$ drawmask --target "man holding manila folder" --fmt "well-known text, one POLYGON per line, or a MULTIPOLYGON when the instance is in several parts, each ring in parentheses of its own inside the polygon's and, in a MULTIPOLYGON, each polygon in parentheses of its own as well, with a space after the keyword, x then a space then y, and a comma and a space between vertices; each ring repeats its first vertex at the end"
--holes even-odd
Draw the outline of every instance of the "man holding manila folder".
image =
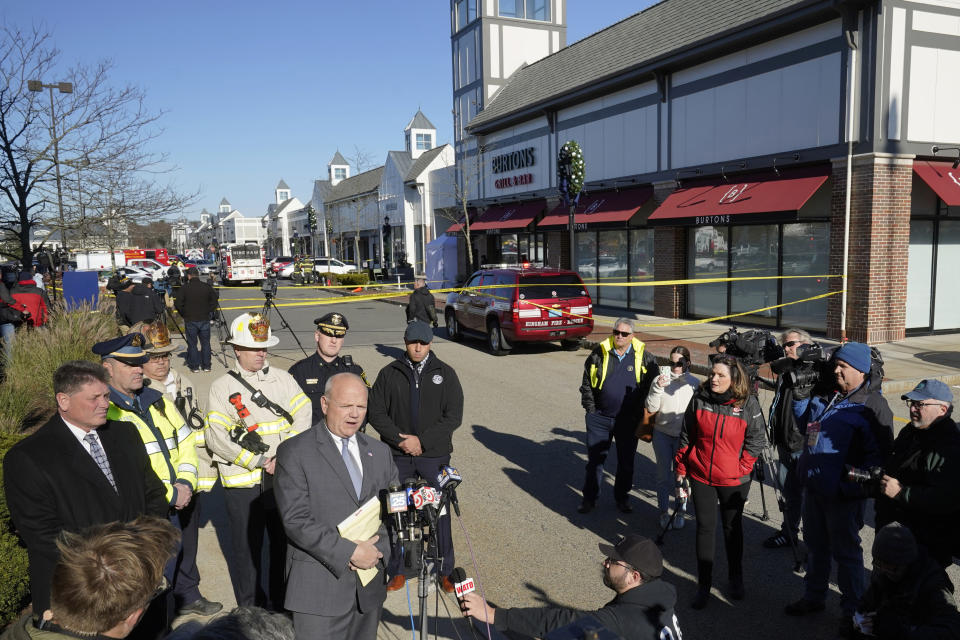
POLYGON ((279 447, 276 460, 275 490, 278 506, 289 543, 287 560, 288 572, 285 607, 292 612, 297 638, 338 638, 375 639, 386 591, 386 563, 389 559, 390 545, 386 530, 380 519, 379 492, 398 482, 398 474, 389 447, 357 430, 364 424, 367 406, 367 387, 359 376, 348 372, 330 377, 320 400, 324 418, 311 429, 285 441, 279 447))

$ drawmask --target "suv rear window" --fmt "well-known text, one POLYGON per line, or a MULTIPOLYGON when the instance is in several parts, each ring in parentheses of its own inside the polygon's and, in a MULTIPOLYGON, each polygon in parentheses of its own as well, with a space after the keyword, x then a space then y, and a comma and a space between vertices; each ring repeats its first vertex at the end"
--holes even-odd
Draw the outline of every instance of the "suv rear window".
POLYGON ((547 274, 543 275, 521 275, 519 281, 519 299, 571 298, 585 296, 586 292, 584 286, 575 274, 547 274))

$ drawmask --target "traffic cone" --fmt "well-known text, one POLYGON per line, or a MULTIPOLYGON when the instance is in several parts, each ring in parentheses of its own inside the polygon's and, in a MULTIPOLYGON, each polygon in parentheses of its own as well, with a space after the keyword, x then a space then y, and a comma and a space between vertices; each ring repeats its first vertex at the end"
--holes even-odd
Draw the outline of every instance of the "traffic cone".
POLYGON ((350 292, 355 293, 359 293, 363 291, 363 287, 361 286, 359 286, 350 292))

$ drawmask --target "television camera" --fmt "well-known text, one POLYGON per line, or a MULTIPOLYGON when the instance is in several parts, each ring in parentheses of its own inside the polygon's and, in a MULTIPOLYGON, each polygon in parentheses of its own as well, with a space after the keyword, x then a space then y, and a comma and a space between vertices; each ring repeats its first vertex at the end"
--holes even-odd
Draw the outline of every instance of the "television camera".
POLYGON ((723 347, 723 352, 739 359, 745 365, 749 367, 757 367, 764 363, 773 361, 783 357, 783 349, 769 330, 761 330, 753 329, 741 332, 735 325, 713 340, 708 345, 714 348, 723 347))

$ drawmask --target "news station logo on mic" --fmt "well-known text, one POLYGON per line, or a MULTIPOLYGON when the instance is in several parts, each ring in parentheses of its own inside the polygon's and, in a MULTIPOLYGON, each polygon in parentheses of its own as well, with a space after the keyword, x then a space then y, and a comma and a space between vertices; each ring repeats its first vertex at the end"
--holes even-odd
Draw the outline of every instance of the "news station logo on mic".
POLYGON ((457 582, 454 584, 455 594, 457 598, 461 598, 468 593, 475 591, 475 584, 473 578, 467 578, 461 582, 457 582))
POLYGON ((407 495, 405 491, 388 492, 388 498, 387 511, 390 513, 397 513, 407 511, 407 495))

